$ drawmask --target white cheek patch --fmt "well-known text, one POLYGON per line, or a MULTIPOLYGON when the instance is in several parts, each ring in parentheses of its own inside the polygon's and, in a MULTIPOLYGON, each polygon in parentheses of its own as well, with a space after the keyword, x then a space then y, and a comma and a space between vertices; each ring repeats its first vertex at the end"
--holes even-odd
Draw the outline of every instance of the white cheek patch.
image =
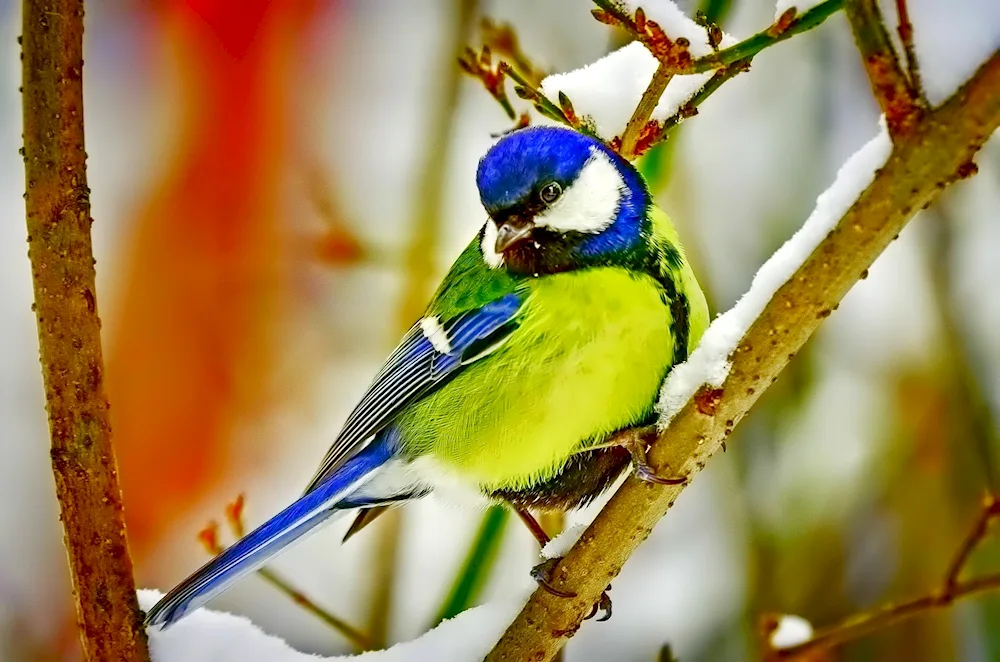
POLYGON ((488 266, 494 269, 501 267, 503 264, 503 256, 497 253, 495 249, 498 230, 497 226, 494 220, 490 219, 485 224, 481 242, 481 250, 484 260, 488 266))
POLYGON ((439 319, 435 316, 421 318, 419 324, 423 333, 436 351, 442 354, 449 354, 452 348, 447 334, 440 324, 439 319))
POLYGON ((625 184, 618 170, 605 153, 595 148, 591 156, 572 185, 567 188, 556 202, 534 219, 536 225, 549 228, 558 232, 567 232, 571 231, 595 234, 601 232, 613 223, 625 188, 625 184))

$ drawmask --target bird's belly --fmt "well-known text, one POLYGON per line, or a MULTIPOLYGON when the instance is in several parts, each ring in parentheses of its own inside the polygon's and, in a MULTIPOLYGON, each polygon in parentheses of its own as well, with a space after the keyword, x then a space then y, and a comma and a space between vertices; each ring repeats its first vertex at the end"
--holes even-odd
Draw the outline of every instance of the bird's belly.
POLYGON ((530 487, 557 475, 571 455, 621 429, 647 419, 673 355, 669 312, 653 279, 614 269, 598 269, 585 272, 550 276, 533 283, 522 322, 503 347, 485 359, 471 365, 445 387, 413 406, 399 421, 404 452, 412 457, 429 456, 453 477, 470 482, 483 491, 514 490, 530 487))

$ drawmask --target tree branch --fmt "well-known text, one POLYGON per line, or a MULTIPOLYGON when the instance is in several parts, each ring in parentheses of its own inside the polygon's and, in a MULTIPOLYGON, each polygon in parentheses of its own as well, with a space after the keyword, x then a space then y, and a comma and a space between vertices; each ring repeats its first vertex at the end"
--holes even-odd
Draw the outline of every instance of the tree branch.
POLYGON ((797 645, 770 651, 771 659, 806 660, 809 652, 830 649, 879 631, 907 619, 929 611, 950 606, 954 601, 989 591, 1000 589, 1000 572, 961 582, 959 576, 966 565, 972 553, 987 535, 989 524, 1000 516, 1000 502, 991 494, 984 499, 980 514, 956 553, 944 577, 941 587, 933 593, 902 603, 886 605, 871 612, 850 617, 840 624, 819 631, 809 640, 797 645))
MULTIPOLYGON (((843 7, 846 0, 826 0, 801 15, 796 15, 793 10, 789 10, 773 24, 752 36, 734 45, 699 58, 674 61, 672 72, 676 75, 688 75, 721 69, 739 61, 751 59, 762 50, 816 27, 843 7)), ((662 44, 662 30, 652 29, 643 29, 644 25, 659 27, 652 21, 635 19, 622 12, 612 0, 593 0, 601 8, 595 11, 595 17, 600 21, 626 29, 642 42, 656 55, 662 44)))
POLYGON ((925 110, 919 94, 904 73, 886 28, 877 0, 846 0, 845 10, 874 95, 886 119, 890 134, 893 138, 911 132, 923 116, 925 110))
POLYGON ((23 152, 27 185, 26 216, 41 361, 51 439, 51 457, 76 603, 76 610, 85 657, 89 660, 149 661, 137 600, 125 532, 122 503, 111 437, 108 400, 106 395, 90 228, 92 222, 85 166, 82 75, 83 0, 25 0, 23 7, 22 63, 24 142, 23 152))
POLYGON ((914 33, 913 26, 909 16, 907 0, 895 0, 898 22, 897 31, 903 48, 911 89, 916 95, 921 105, 925 107, 929 106, 923 86, 913 39, 914 33))
MULTIPOLYGON (((732 430, 838 303, 916 212, 934 200, 951 183, 974 172, 970 161, 1000 123, 1000 52, 996 53, 940 108, 926 115, 908 134, 898 136, 891 155, 874 180, 792 277, 778 290, 736 347, 729 374, 719 391, 702 391, 686 404, 649 450, 649 461, 657 473, 694 476, 720 447, 732 430)), ((561 598, 539 588, 535 592, 486 660, 549 660, 578 629, 584 616, 658 521, 674 503, 684 486, 655 486, 632 478, 626 481, 551 575, 550 582, 557 590, 577 594, 573 599, 561 598)))
POLYGON ((632 160, 639 154, 636 149, 641 134, 645 128, 662 95, 673 76, 669 63, 661 60, 647 88, 644 92, 631 117, 621 137, 620 153, 624 158, 632 160))

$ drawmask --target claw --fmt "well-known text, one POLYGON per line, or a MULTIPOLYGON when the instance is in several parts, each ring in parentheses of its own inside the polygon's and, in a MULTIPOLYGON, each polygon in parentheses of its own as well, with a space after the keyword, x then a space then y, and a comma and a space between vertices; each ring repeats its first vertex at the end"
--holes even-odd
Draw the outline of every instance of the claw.
POLYGON ((662 485, 679 485, 687 482, 687 478, 682 476, 675 476, 667 477, 658 475, 647 462, 646 456, 647 440, 649 436, 657 433, 654 425, 634 430, 622 440, 621 446, 630 453, 635 470, 636 477, 645 482, 662 485))
POLYGON ((611 588, 610 584, 605 591, 601 595, 597 603, 594 604, 591 610, 584 619, 585 620, 592 618, 600 611, 604 612, 601 617, 597 618, 597 622, 603 622, 609 620, 612 615, 612 602, 608 593, 611 588))
POLYGON ((606 591, 601 594, 601 596, 597 606, 605 612, 601 617, 597 618, 597 622, 603 622, 609 620, 612 615, 612 602, 607 592, 606 591))
POLYGON ((573 598, 578 595, 574 592, 570 592, 562 591, 554 587, 550 582, 551 573, 554 570, 561 558, 556 558, 548 559, 532 568, 530 572, 531 576, 537 584, 550 593, 558 597, 569 598, 573 598))
POLYGON ((662 485, 680 485, 687 482, 687 478, 679 476, 675 477, 664 477, 660 476, 644 461, 635 463, 635 471, 636 477, 645 482, 662 485))

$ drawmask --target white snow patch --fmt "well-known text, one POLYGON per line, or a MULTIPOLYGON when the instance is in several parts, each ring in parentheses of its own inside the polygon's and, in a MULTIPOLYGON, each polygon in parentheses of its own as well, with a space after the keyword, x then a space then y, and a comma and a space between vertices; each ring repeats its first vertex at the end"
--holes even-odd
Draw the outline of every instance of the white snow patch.
MULTIPOLYGON (((483 659, 524 604, 525 598, 487 604, 466 611, 452 619, 446 621, 417 639, 396 645, 386 650, 370 652, 354 656, 321 657, 296 651, 280 638, 265 633, 246 618, 228 613, 198 609, 166 631, 155 628, 147 629, 152 662, 337 662, 351 660, 366 662, 409 662, 413 660, 434 660, 438 662, 475 662, 483 659)), ((141 589, 138 594, 141 607, 148 610, 163 596, 157 591, 141 589)))
POLYGON ((822 3, 826 0, 776 0, 774 19, 776 22, 789 8, 796 8, 796 16, 800 16, 822 3))
POLYGON ((569 551, 573 547, 589 526, 589 522, 575 524, 569 527, 552 539, 541 550, 541 557, 548 559, 559 558, 565 556, 569 551))
MULTIPOLYGON (((546 77, 541 83, 541 91, 557 105, 559 93, 563 92, 570 98, 577 114, 590 122, 601 137, 609 140, 623 132, 644 91, 648 86, 658 66, 656 58, 639 42, 633 42, 582 68, 546 77)), ((688 17, 671 0, 650 0, 644 3, 633 0, 622 0, 621 6, 631 14, 641 5, 648 18, 660 25, 671 39, 686 38, 690 43, 689 49, 693 56, 702 57, 712 52, 705 29, 688 17)), ((672 116, 700 90, 712 75, 712 71, 700 74, 673 76, 652 115, 652 119, 662 121, 672 116)), ((719 47, 724 48, 738 43, 732 36, 724 34, 719 47)))
POLYGON ((771 647, 778 650, 795 646, 809 641, 814 636, 814 629, 809 621, 797 615, 782 615, 779 619, 777 627, 771 635, 770 640, 771 647))
POLYGON ((872 182, 876 172, 885 162, 891 152, 891 143, 883 118, 879 133, 844 163, 832 185, 818 197, 813 211, 802 226, 755 274, 750 288, 732 308, 715 319, 706 331, 699 345, 686 361, 671 370, 662 388, 658 405, 661 429, 667 427, 671 419, 693 396, 702 385, 721 386, 731 369, 729 356, 778 289, 789 279, 833 228, 859 196, 872 182))

